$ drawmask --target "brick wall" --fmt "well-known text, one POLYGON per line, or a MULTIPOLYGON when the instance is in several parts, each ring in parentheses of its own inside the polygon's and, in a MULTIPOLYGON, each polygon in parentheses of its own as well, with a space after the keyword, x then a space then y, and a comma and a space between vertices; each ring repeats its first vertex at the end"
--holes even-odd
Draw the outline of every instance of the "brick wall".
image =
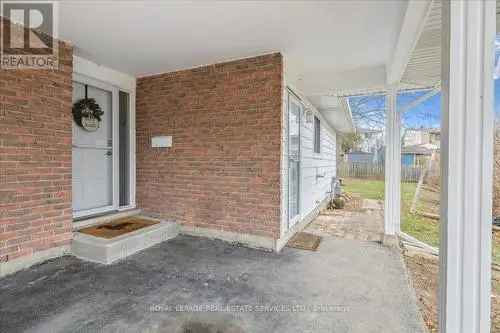
POLYGON ((72 47, 60 42, 60 71, 38 70, 0 70, 0 262, 7 262, 22 256, 29 256, 38 251, 69 244, 72 236, 71 186, 72 120, 71 112, 72 102, 72 47))
POLYGON ((179 223, 191 226, 278 238, 280 209, 279 191, 280 181, 282 58, 279 53, 142 78, 137 82, 137 204, 147 214, 158 217, 175 219, 179 223), (173 135, 173 148, 151 148, 151 136, 173 135))

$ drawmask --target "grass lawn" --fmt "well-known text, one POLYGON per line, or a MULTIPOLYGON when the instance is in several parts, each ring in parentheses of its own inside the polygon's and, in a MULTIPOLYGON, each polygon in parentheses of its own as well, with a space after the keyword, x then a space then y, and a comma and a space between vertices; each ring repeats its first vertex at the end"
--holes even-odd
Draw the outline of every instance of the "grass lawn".
MULTIPOLYGON (((401 227, 402 231, 432 246, 439 248, 439 221, 434 220, 410 213, 410 208, 416 187, 416 183, 402 183, 402 210, 401 227)), ((363 198, 380 200, 384 200, 384 182, 379 180, 370 180, 364 179, 346 178, 344 181, 344 190, 351 193, 355 193, 359 195, 363 198)), ((492 253, 492 261, 500 266, 500 238, 494 233, 492 253)), ((425 207, 430 204, 424 200, 420 200, 417 210, 422 211, 431 211, 431 207, 425 207)), ((423 191, 422 198, 429 194, 423 191)))
MULTIPOLYGON (((402 183, 402 216, 401 227, 402 231, 434 247, 439 247, 439 225, 438 221, 422 217, 418 215, 410 213, 410 208, 416 187, 416 183, 402 183)), ((348 192, 359 194, 363 198, 369 199, 384 200, 384 182, 379 180, 370 180, 364 179, 346 178, 344 181, 344 190, 348 192)))
POLYGON ((384 196, 384 182, 376 180, 370 180, 351 178, 345 178, 343 182, 343 186, 344 190, 351 193, 355 193, 366 199, 383 200, 384 196))

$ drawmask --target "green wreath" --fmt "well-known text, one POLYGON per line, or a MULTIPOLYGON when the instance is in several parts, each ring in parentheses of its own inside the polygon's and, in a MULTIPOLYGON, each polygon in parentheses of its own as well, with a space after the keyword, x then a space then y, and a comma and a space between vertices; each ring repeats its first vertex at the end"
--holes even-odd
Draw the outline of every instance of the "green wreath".
POLYGON ((80 100, 73 105, 72 112, 75 122, 81 127, 83 127, 82 118, 87 117, 92 117, 96 118, 100 123, 101 117, 104 113, 101 108, 96 102, 94 98, 85 98, 80 100))

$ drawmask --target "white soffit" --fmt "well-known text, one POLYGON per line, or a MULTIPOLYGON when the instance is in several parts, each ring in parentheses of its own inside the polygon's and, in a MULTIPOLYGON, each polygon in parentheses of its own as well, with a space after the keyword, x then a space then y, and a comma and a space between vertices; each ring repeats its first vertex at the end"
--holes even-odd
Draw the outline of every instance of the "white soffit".
MULTIPOLYGON (((76 45, 81 55, 99 64, 136 76, 140 76, 168 72, 273 52, 281 52, 287 55, 288 64, 304 83, 305 93, 328 93, 337 88, 331 79, 339 73, 348 73, 359 70, 368 73, 367 77, 377 85, 381 69, 388 61, 394 48, 405 12, 407 1, 380 0, 332 1, 218 1, 115 1, 61 0, 60 5, 60 37, 76 45)), ((355 82, 346 88, 364 88, 355 82)))
POLYGON ((335 96, 312 96, 308 98, 309 100, 323 116, 330 125, 337 131, 344 133, 353 132, 354 130, 354 125, 352 120, 352 116, 348 105, 345 98, 339 98, 335 96))
POLYGON ((439 85, 441 78, 441 23, 441 11, 442 5, 441 0, 433 0, 423 28, 417 43, 413 51, 402 78, 401 82, 407 84, 411 84, 424 87, 429 87, 439 85))
MULTIPOLYGON (((402 83, 426 87, 439 86, 441 78, 441 35, 442 26, 441 13, 442 5, 441 0, 433 0, 425 25, 418 42, 406 69, 402 79, 402 83)), ((500 0, 496 0, 496 18, 497 34, 500 33, 500 0)))

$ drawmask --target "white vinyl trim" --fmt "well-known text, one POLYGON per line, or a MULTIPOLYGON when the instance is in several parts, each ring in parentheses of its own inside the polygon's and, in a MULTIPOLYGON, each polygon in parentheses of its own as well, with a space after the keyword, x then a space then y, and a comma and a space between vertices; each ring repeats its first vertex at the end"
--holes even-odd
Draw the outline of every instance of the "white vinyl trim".
POLYGON ((491 252, 493 157, 493 135, 494 113, 493 79, 495 26, 495 1, 481 1, 443 1, 443 41, 442 50, 443 114, 441 170, 442 174, 441 209, 439 327, 441 333, 483 333, 490 332, 491 280, 491 252))

